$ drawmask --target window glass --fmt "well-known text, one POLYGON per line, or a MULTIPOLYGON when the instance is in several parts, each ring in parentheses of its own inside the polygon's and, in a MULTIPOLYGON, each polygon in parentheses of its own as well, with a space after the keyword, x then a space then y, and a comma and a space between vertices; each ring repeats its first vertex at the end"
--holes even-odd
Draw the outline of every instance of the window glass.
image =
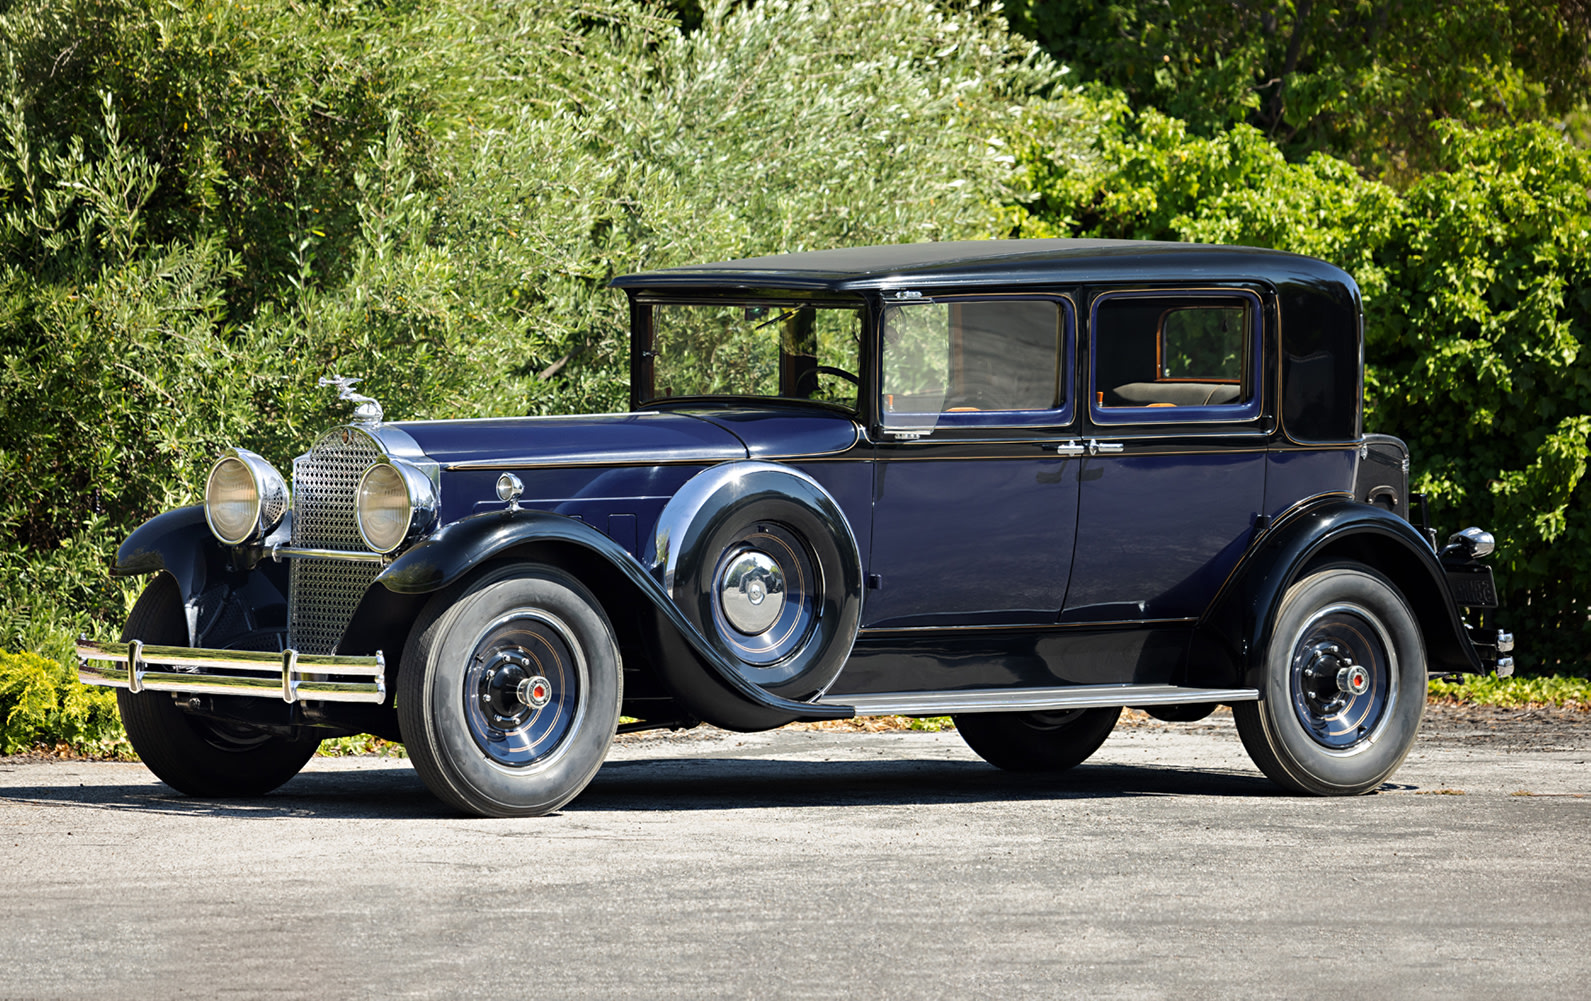
POLYGON ((860 308, 758 303, 729 304, 660 304, 652 306, 653 398, 710 396, 773 397, 818 400, 856 409, 862 317, 860 308))
POLYGON ((1005 299, 892 304, 884 311, 882 405, 888 427, 933 427, 944 413, 1005 413, 1055 410, 1063 402, 1061 384, 1063 338, 1061 304, 1052 300, 1005 299))
POLYGON ((1160 333, 1161 377, 1165 379, 1189 379, 1241 382, 1246 309, 1230 306, 1169 309, 1161 318, 1160 333))
POLYGON ((1127 420, 1230 419, 1246 417, 1255 408, 1257 315, 1258 302, 1247 295, 1107 295, 1096 303, 1093 324, 1093 389, 1097 420, 1127 420), (1132 413, 1154 407, 1157 413, 1132 413))

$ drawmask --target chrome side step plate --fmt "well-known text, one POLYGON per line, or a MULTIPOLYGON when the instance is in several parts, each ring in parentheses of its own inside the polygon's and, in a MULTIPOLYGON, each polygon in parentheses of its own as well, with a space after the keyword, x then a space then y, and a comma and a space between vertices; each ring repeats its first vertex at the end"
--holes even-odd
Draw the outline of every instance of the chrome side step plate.
POLYGON ((1139 706, 1258 701, 1259 690, 1245 688, 1227 689, 1197 688, 1162 685, 1115 684, 1028 689, 982 689, 957 691, 903 692, 827 696, 817 704, 851 706, 858 717, 888 715, 925 716, 959 713, 1058 710, 1117 706, 1139 706))

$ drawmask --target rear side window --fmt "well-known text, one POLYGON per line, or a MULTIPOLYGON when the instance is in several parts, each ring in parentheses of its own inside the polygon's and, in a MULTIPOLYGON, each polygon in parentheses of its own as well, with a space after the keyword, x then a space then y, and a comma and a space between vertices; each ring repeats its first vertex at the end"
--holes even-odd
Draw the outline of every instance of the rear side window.
POLYGON ((1258 297, 1246 292, 1192 293, 1114 293, 1101 296, 1093 306, 1091 328, 1091 414, 1097 423, 1128 423, 1247 420, 1259 415, 1260 307, 1258 297))
POLYGON ((1037 298, 1005 298, 992 300, 964 299, 924 301, 888 305, 884 312, 881 391, 885 426, 893 428, 928 429, 942 422, 998 425, 1065 422, 1070 416, 1066 348, 1071 327, 1068 304, 1061 300, 1037 298))

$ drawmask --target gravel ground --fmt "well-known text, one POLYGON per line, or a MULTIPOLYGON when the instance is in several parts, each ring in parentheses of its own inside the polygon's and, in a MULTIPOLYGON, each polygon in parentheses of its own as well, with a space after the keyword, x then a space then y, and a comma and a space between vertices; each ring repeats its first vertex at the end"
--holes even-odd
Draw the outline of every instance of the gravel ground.
POLYGON ((241 802, 178 797, 137 764, 10 758, 0 766, 0 998, 472 998, 1017 997, 1108 999, 1289 997, 1580 999, 1591 976, 1584 921, 1590 909, 1591 714, 1433 706, 1408 762, 1376 795, 1329 799, 1285 795, 1261 776, 1244 753, 1227 712, 1193 725, 1126 718, 1094 759, 1062 777, 1010 775, 979 762, 954 733, 697 730, 621 737, 588 791, 555 816, 517 821, 456 817, 430 796, 406 761, 378 757, 320 758, 274 795, 241 802))

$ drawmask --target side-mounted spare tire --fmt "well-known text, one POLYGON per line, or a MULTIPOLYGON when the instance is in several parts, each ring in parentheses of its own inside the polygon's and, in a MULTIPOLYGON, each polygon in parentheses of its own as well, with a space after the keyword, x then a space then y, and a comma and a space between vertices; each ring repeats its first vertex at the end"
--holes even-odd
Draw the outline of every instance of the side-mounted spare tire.
POLYGON ((735 462, 712 467, 695 476, 666 504, 650 546, 649 563, 683 614, 746 680, 787 699, 808 699, 828 689, 850 655, 860 621, 863 582, 860 554, 853 532, 836 502, 815 480, 797 470, 766 462, 735 462))

